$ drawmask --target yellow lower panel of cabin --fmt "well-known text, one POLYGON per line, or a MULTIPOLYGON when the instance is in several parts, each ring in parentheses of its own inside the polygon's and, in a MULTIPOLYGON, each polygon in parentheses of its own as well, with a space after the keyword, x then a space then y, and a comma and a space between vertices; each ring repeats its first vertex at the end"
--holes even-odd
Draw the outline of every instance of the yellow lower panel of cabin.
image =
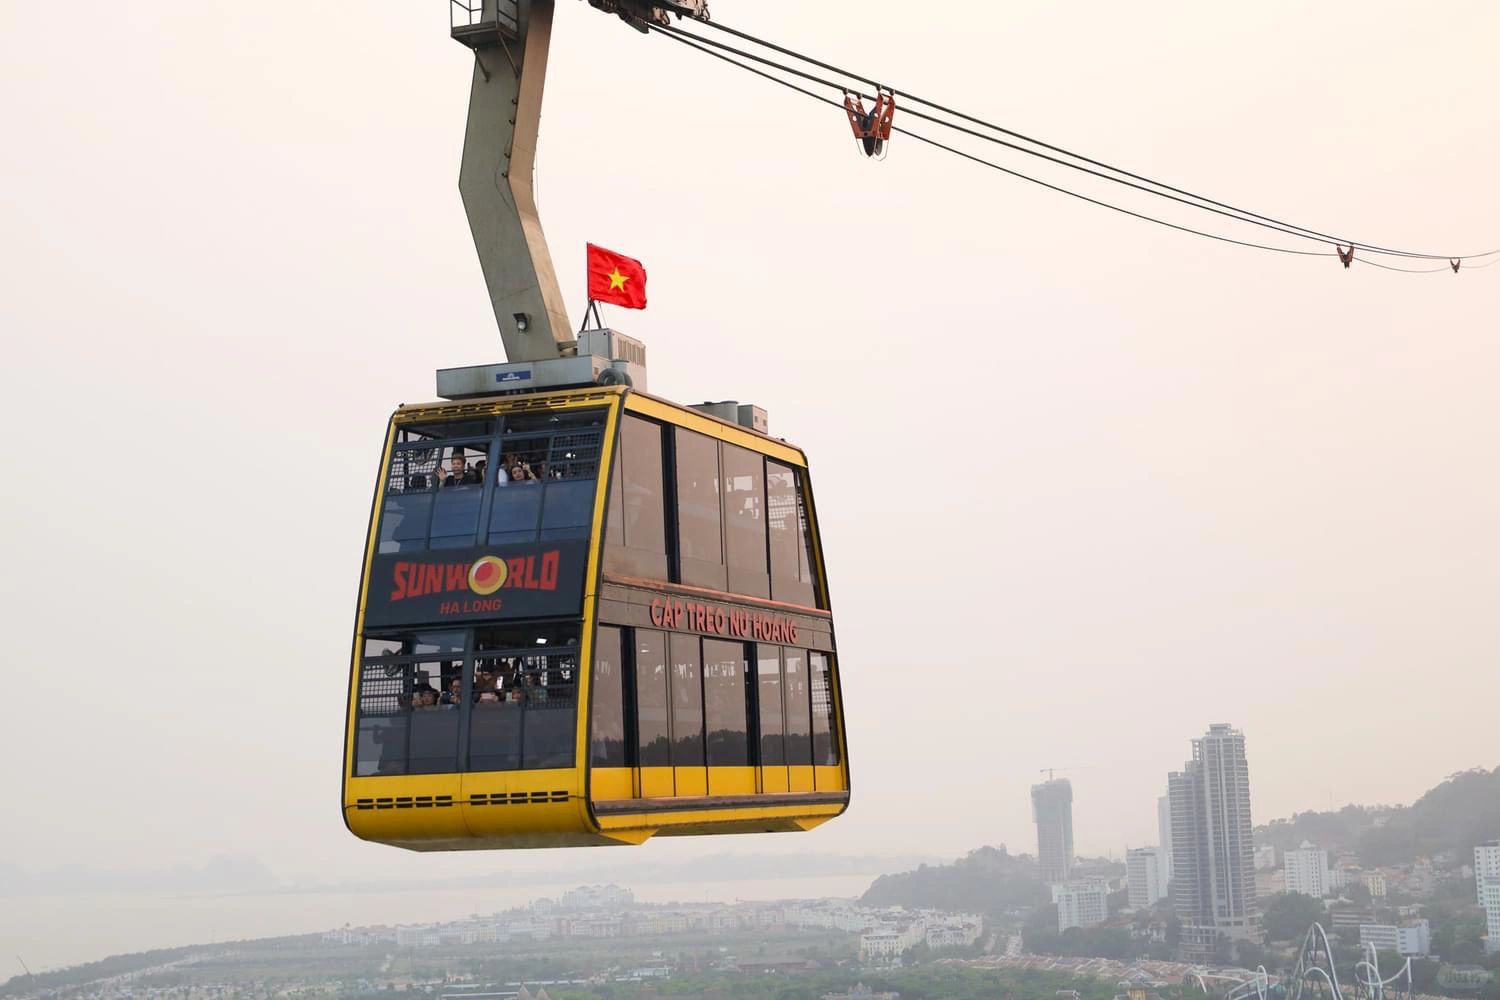
POLYGON ((793 792, 811 792, 815 790, 814 768, 812 766, 793 765, 787 767, 789 784, 788 791, 793 792))
POLYGON ((769 766, 760 769, 760 776, 761 790, 765 793, 772 794, 785 793, 789 791, 788 770, 786 766, 769 766))
POLYGON ((713 796, 737 796, 752 795, 756 793, 756 769, 751 767, 716 766, 708 768, 708 795, 713 796))
POLYGON ((818 766, 814 767, 815 777, 815 787, 818 792, 844 791, 847 787, 847 782, 843 766, 834 766, 818 766))
POLYGON ((593 768, 590 773, 590 791, 593 801, 611 801, 635 798, 635 771, 629 768, 593 768))
POLYGON ((669 798, 675 795, 673 769, 669 767, 644 767, 639 769, 639 796, 631 797, 652 798, 669 798))
POLYGON ((459 840, 470 836, 462 815, 460 776, 452 774, 387 777, 351 778, 346 782, 344 806, 346 821, 351 831, 362 839, 418 849, 426 841, 459 840))
POLYGON ((600 829, 607 834, 623 835, 633 830, 651 830, 657 836, 693 835, 765 832, 793 832, 811 829, 839 815, 844 807, 840 804, 773 806, 727 809, 702 809, 604 816, 599 817, 600 829))
POLYGON ((675 785, 675 797, 701 797, 708 794, 707 767, 678 767, 673 769, 675 785))

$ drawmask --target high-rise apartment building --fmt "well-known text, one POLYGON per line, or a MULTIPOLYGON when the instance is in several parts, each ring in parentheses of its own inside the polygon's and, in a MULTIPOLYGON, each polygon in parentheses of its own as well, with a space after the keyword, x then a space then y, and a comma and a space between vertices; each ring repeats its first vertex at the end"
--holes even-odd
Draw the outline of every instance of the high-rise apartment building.
POLYGON ((1327 851, 1316 847, 1308 841, 1304 841, 1299 849, 1286 851, 1284 865, 1285 891, 1300 893, 1316 899, 1321 899, 1331 894, 1332 890, 1327 851))
POLYGON ((1168 775, 1173 847, 1173 908, 1182 924, 1181 940, 1182 958, 1193 963, 1211 961, 1221 935, 1231 940, 1261 941, 1260 915, 1256 889, 1248 770, 1244 734, 1225 724, 1214 724, 1205 736, 1192 741, 1193 757, 1181 771, 1168 775))
POLYGON ((1165 871, 1165 877, 1169 884, 1173 874, 1173 858, 1170 801, 1169 796, 1161 796, 1158 800, 1159 845, 1162 852, 1165 871))
POLYGON ((1487 917, 1486 951, 1491 954, 1500 954, 1500 839, 1475 847, 1475 867, 1478 901, 1485 910, 1487 917))
POLYGON ((1145 847, 1127 850, 1126 862, 1129 906, 1140 909, 1152 906, 1167 896, 1168 883, 1164 853, 1159 847, 1145 847))
POLYGON ((1034 820, 1037 828, 1039 865, 1042 878, 1048 884, 1066 882, 1071 874, 1073 859, 1072 794, 1071 783, 1065 779, 1055 779, 1033 786, 1031 790, 1034 820))

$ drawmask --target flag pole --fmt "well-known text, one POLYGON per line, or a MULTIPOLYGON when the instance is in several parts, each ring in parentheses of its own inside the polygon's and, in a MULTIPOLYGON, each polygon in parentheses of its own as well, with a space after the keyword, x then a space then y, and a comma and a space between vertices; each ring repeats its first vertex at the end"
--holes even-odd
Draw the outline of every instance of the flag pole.
POLYGON ((587 325, 591 316, 595 324, 594 329, 603 329, 604 327, 602 316, 599 310, 597 301, 592 298, 589 298, 582 326, 579 332, 581 333, 591 328, 587 325))

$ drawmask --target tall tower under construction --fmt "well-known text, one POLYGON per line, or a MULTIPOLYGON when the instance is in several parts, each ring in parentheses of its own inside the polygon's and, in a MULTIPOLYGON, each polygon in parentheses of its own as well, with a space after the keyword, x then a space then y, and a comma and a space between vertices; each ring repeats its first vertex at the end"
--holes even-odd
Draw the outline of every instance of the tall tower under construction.
POLYGON ((1067 779, 1055 779, 1033 786, 1031 790, 1034 820, 1037 826, 1039 866, 1043 880, 1050 884, 1065 882, 1070 876, 1073 861, 1072 788, 1067 779))

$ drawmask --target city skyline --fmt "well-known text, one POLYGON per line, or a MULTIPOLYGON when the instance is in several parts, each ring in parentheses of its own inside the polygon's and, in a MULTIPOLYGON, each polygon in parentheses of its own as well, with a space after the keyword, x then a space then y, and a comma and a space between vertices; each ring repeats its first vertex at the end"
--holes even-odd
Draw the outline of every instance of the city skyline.
MULTIPOLYGON (((458 885, 586 864, 683 865, 703 856, 959 856, 981 843, 1035 849, 1027 791, 1049 765, 1072 782, 1074 855, 1109 856, 1162 839, 1153 806, 1200 720, 1223 719, 1253 736, 1256 817, 1414 800, 1455 770, 1500 764, 1494 736, 1463 713, 1500 699, 1493 620, 1500 593, 1500 465, 1493 461, 1496 268, 1421 276, 1216 245, 1091 207, 898 137, 878 164, 854 154, 843 108, 817 108, 576 2, 559 5, 534 186, 565 297, 579 317, 590 241, 630 254, 651 271, 651 309, 604 317, 650 349, 650 392, 685 404, 734 398, 766 408, 771 430, 808 454, 837 625, 853 794, 848 814, 807 834, 651 842, 602 863, 576 853, 415 854, 355 841, 337 807, 359 582, 382 443, 394 408, 433 399, 435 369, 499 361, 502 349, 457 184, 475 61, 428 4, 365 7, 332 45, 299 5, 243 6, 211 0, 188 6, 83 4, 68 31, 48 5, 0 5, 0 115, 9 123, 0 209, 1 322, 14 345, 0 382, 17 412, 47 415, 45 454, 0 495, 12 686, 33 691, 37 666, 106 647, 110 682, 67 685, 68 718, 17 708, 0 731, 8 782, 0 870, 34 873, 1 907, 8 951, 31 953, 36 936, 60 927, 88 952, 115 940, 98 913, 130 932, 175 920, 210 926, 203 902, 109 878, 254 857, 277 885, 458 885), (941 664, 918 660, 938 622, 978 640, 941 664), (52 872, 74 883, 133 886, 115 912, 84 892, 48 893, 52 872), (1370 741, 1371 721, 1400 713, 1403 740, 1370 741), (741 107, 762 142, 722 123, 741 107), (911 485, 870 488, 909 461, 911 485), (1314 679, 1335 701, 1288 697, 1314 679)), ((1500 80, 1500 4, 1445 7, 1273 3, 1240 10, 1175 1, 1156 19, 1122 5, 1061 6, 967 5, 960 24, 884 0, 847 10, 715 0, 715 17, 1040 137, 1228 201, 1395 246, 1468 244, 1500 230, 1500 199, 1489 197, 1500 138, 1488 101, 1500 80)))

